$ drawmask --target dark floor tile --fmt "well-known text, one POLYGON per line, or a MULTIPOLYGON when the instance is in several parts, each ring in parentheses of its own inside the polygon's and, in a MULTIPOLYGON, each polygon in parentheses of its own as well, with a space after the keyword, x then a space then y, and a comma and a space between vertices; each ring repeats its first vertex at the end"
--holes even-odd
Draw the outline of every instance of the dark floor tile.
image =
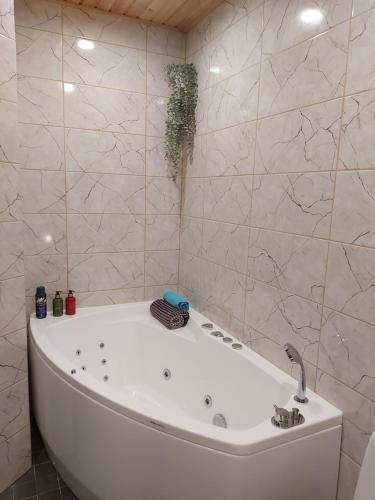
POLYGON ((64 481, 60 475, 58 473, 58 480, 60 489, 67 487, 66 483, 64 481))
POLYGON ((38 494, 38 500, 61 500, 62 497, 61 496, 60 489, 41 494, 38 494))
POLYGON ((13 494, 11 488, 8 488, 8 489, 1 493, 0 494, 0 500, 13 500, 13 494))
POLYGON ((13 486, 20 485, 20 484, 28 482, 33 481, 35 480, 34 469, 32 466, 31 468, 18 479, 13 484, 13 486))
POLYGON ((42 464, 50 461, 46 450, 45 449, 41 449, 35 452, 34 453, 34 449, 32 454, 33 464, 35 465, 42 464))
POLYGON ((36 478, 36 485, 38 496, 39 498, 41 493, 44 493, 52 491, 59 489, 58 479, 57 478, 57 473, 49 475, 43 476, 41 476, 36 478))
POLYGON ((15 484, 13 487, 13 500, 23 500, 27 498, 29 498, 36 495, 36 486, 34 478, 32 481, 24 482, 19 484, 15 484))
POLYGON ((0 500, 78 500, 76 496, 70 491, 61 478, 59 478, 56 470, 49 458, 35 421, 31 419, 32 454, 34 466, 22 476, 9 488, 0 494, 0 500))
POLYGON ((77 498, 68 488, 65 488, 61 489, 61 496, 62 500, 78 500, 78 496, 77 498))
POLYGON ((31 431, 31 445, 33 452, 35 452, 40 451, 45 449, 45 446, 41 436, 38 434, 34 435, 33 431, 31 431))
POLYGON ((53 474, 57 474, 57 472, 53 464, 50 461, 45 463, 39 464, 35 466, 35 477, 37 478, 53 474))

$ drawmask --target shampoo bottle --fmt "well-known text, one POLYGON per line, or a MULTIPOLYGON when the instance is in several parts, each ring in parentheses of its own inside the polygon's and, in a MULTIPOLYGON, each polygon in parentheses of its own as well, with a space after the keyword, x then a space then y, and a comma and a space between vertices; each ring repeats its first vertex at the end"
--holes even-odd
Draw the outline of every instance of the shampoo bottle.
POLYGON ((63 315, 63 299, 60 294, 61 294, 61 291, 56 291, 55 298, 54 296, 53 303, 53 316, 55 317, 59 317, 63 315))
POLYGON ((76 312, 76 300, 73 294, 74 291, 73 290, 69 290, 69 293, 67 297, 66 296, 65 304, 66 314, 69 315, 74 315, 76 312))
POLYGON ((47 298, 45 288, 44 286, 39 286, 36 288, 35 301, 36 318, 41 319, 42 319, 46 318, 47 314, 47 298))

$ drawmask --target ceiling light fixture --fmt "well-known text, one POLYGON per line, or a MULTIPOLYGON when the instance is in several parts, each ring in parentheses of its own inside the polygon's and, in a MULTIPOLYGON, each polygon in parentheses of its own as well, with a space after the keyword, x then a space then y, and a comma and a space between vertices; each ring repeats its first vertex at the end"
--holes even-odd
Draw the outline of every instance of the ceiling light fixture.
POLYGON ((91 40, 80 39, 79 41, 78 39, 77 45, 80 49, 87 50, 93 50, 95 46, 94 42, 90 41, 91 40))
POLYGON ((213 66, 211 67, 210 68, 210 72, 214 74, 219 74, 221 71, 219 66, 213 66))
POLYGON ((300 17, 301 21, 306 24, 315 24, 320 23, 323 19, 323 14, 321 10, 319 9, 306 9, 301 12, 300 17))
POLYGON ((75 88, 75 86, 73 84, 69 83, 64 83, 64 92, 69 93, 73 92, 75 88))

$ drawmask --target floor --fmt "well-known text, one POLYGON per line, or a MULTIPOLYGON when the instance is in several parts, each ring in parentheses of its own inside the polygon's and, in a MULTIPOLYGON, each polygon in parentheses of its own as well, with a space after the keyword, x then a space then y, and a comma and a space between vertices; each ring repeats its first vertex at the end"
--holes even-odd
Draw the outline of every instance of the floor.
POLYGON ((58 474, 50 460, 46 451, 39 432, 35 424, 32 422, 32 452, 33 464, 31 469, 0 495, 0 500, 73 500, 77 498, 69 489, 58 474))

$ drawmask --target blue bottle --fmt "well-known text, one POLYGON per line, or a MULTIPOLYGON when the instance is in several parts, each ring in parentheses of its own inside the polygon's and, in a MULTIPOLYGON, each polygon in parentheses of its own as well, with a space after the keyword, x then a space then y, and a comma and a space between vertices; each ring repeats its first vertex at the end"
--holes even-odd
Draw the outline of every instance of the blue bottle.
POLYGON ((38 286, 36 289, 35 299, 36 317, 36 318, 41 319, 42 319, 46 318, 47 314, 47 298, 45 288, 44 286, 38 286))

